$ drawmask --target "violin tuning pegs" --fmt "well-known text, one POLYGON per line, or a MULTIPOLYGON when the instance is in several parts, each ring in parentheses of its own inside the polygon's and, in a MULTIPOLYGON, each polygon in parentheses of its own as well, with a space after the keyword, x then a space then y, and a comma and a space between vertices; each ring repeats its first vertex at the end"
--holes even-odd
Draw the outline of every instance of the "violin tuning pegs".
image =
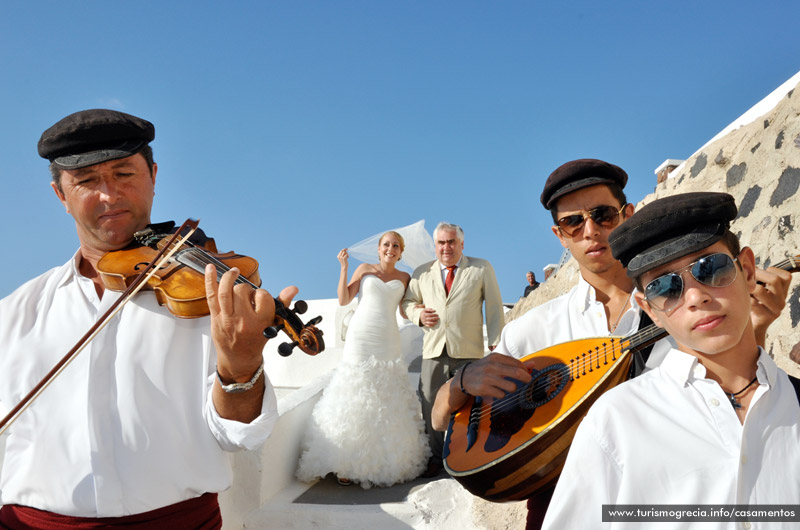
POLYGON ((271 326, 264 329, 263 334, 267 339, 271 339, 275 338, 278 334, 279 330, 284 328, 284 324, 280 324, 276 326, 271 326))
POLYGON ((306 326, 314 326, 321 322, 322 320, 322 316, 318 316, 314 318, 307 322, 306 326))
POLYGON ((278 352, 281 356, 286 357, 292 354, 294 347, 298 345, 297 341, 290 343, 284 343, 280 344, 278 348, 278 352))
POLYGON ((308 306, 306 302, 302 300, 297 300, 294 304, 293 311, 297 314, 302 314, 306 312, 308 308, 308 306))

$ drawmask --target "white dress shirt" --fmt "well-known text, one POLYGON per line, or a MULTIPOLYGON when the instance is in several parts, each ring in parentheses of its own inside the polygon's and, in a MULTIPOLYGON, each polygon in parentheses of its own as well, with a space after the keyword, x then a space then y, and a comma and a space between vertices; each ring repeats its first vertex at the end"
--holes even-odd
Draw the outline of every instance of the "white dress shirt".
MULTIPOLYGON (((441 271, 442 279, 442 284, 446 286, 446 280, 448 272, 448 267, 439 261, 441 271)), ((457 272, 459 267, 461 266, 461 262, 463 258, 463 255, 455 265, 455 268, 453 272, 455 278, 455 273, 457 272)))
MULTIPOLYGON (((603 304, 596 300, 596 290, 580 276, 579 282, 567 293, 533 308, 504 327, 500 341, 495 351, 518 358, 522 358, 545 348, 568 341, 592 337, 613 336, 627 336, 637 331, 640 323, 640 310, 631 295, 629 307, 620 315, 615 330, 610 334, 608 321, 603 304)), ((662 339, 655 344, 648 360, 647 367, 655 366, 672 346, 669 340, 662 339)))
MULTIPOLYGON (((232 476, 227 452, 260 447, 277 421, 277 400, 268 378, 261 415, 248 425, 220 418, 213 405, 210 391, 215 375, 216 354, 210 335, 209 318, 178 319, 157 304, 154 294, 144 292, 137 294, 21 416, 10 428, 0 482, 0 504, 20 504, 72 516, 107 517, 140 513, 230 487, 232 476)), ((72 347, 121 294, 108 291, 99 300, 92 281, 77 273, 77 254, 69 262, 28 282, 0 302, 0 405, 7 410, 16 405, 72 347)))
MULTIPOLYGON (((612 389, 598 399, 579 426, 544 522, 543 528, 555 529, 582 528, 687 528, 687 521, 654 523, 650 522, 602 523, 601 505, 628 504, 657 505, 671 504, 748 505, 761 504, 797 504, 800 497, 800 405, 788 377, 761 348, 757 371, 758 384, 743 425, 739 420, 725 393, 716 382, 705 377, 707 372, 694 356, 672 349, 659 367, 612 389)), ((789 528, 798 523, 726 522, 693 523, 703 529, 742 528, 789 528)))

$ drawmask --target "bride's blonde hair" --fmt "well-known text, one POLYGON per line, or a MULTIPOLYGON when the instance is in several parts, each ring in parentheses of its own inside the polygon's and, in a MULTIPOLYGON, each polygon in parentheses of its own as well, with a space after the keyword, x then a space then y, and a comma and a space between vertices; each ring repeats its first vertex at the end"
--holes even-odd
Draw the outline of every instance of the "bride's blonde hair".
POLYGON ((383 233, 379 239, 378 247, 379 246, 380 248, 380 245, 385 236, 391 234, 395 236, 396 236, 399 241, 401 250, 401 252, 405 250, 405 243, 403 237, 398 232, 394 231, 388 231, 384 233, 383 233))

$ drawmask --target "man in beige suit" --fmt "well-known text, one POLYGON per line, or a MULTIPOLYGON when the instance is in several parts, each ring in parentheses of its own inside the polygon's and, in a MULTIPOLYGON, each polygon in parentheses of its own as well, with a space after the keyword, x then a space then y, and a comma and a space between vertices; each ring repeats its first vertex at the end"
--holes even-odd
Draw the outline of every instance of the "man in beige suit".
POLYGON ((411 321, 424 328, 423 356, 419 388, 422 407, 433 455, 424 476, 436 476, 442 469, 443 433, 435 431, 431 425, 431 409, 439 387, 469 361, 482 358, 485 352, 483 335, 484 303, 488 343, 490 351, 498 343, 504 322, 501 296, 493 268, 488 261, 463 255, 464 235, 460 226, 442 222, 433 230, 437 260, 422 265, 415 270, 402 303, 403 310, 411 321))

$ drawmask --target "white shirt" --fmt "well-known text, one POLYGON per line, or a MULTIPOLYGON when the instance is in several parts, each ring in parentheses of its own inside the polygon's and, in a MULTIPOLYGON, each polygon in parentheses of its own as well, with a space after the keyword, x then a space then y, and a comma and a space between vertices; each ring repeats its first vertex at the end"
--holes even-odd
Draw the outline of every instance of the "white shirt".
MULTIPOLYGON (((602 504, 637 504, 652 505, 675 504, 798 504, 800 493, 800 406, 789 378, 761 348, 757 371, 758 383, 743 425, 720 386, 706 377, 706 371, 694 356, 672 349, 658 368, 613 388, 600 397, 579 426, 545 518, 543 528, 618 528, 629 530, 640 528, 687 528, 687 521, 668 523, 601 523, 602 504)), ((696 524, 702 529, 749 528, 746 524, 727 522, 696 524)), ((756 523, 753 528, 788 528, 796 523, 756 523)))
MULTIPOLYGON (((260 447, 277 421, 277 400, 268 378, 261 415, 249 424, 222 419, 213 407, 210 390, 215 376, 216 353, 210 335, 209 318, 178 319, 157 304, 153 293, 139 293, 97 336, 10 428, 0 482, 0 504, 20 504, 68 515, 90 517, 120 516, 144 512, 211 492, 219 492, 231 486, 232 473, 226 452, 260 447)), ((72 347, 121 294, 108 291, 99 300, 92 282, 78 273, 75 258, 26 283, 0 302, 0 403, 7 411, 16 405, 72 347)))
MULTIPOLYGON (((500 341, 495 351, 518 358, 522 358, 545 348, 568 341, 591 337, 609 336, 608 322, 603 304, 596 300, 596 290, 580 276, 579 282, 567 293, 533 308, 504 327, 500 341)), ((627 310, 622 314, 612 335, 619 336, 627 336, 636 331, 640 322, 640 311, 632 296, 627 310)), ((665 352, 672 346, 667 340, 662 339, 654 345, 648 364, 660 362, 665 352)))
MULTIPOLYGON (((439 261, 440 269, 441 269, 442 281, 443 285, 446 285, 446 280, 448 272, 448 267, 439 261)), ((463 256, 459 260, 455 265, 455 269, 453 271, 454 276, 460 266, 463 256)))

